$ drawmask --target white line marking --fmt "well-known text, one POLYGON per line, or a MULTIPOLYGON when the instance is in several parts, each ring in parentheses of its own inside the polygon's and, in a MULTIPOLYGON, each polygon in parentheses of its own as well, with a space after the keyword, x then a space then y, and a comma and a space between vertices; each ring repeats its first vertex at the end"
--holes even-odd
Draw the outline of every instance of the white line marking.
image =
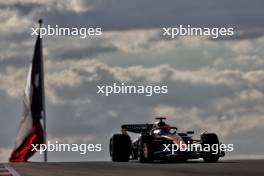
POLYGON ((14 169, 8 164, 3 164, 8 171, 9 169, 9 171, 12 175, 13 176, 21 176, 19 173, 14 170, 16 169, 14 169))

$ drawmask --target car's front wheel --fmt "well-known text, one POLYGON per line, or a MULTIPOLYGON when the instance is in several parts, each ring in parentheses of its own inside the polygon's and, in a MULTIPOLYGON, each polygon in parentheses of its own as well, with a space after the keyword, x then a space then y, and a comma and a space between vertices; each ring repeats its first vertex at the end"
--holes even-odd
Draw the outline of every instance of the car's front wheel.
POLYGON ((219 141, 217 135, 214 133, 206 133, 201 135, 201 143, 203 147, 203 160, 206 162, 217 162, 219 160, 220 154, 219 145, 219 141))
POLYGON ((139 155, 138 157, 140 162, 143 163, 148 163, 153 162, 153 156, 151 142, 151 137, 146 135, 147 136, 143 135, 139 140, 138 147, 138 155, 139 155))
POLYGON ((131 154, 131 141, 129 136, 128 135, 120 134, 115 134, 111 137, 109 147, 110 154, 112 161, 117 162, 126 162, 128 161, 131 154))

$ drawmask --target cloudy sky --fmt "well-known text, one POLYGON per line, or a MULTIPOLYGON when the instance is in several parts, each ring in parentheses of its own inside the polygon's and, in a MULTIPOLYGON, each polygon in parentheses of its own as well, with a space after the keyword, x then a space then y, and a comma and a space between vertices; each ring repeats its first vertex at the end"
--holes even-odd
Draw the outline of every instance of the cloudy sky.
MULTIPOLYGON (((103 36, 83 39, 76 37, 44 37, 43 41, 46 76, 47 113, 48 135, 49 140, 73 143, 102 143, 104 151, 81 156, 77 153, 51 153, 49 157, 51 161, 104 160, 109 160, 108 151, 108 141, 112 133, 119 132, 121 123, 151 123, 154 116, 167 116, 169 122, 173 123, 182 131, 194 129, 198 134, 204 130, 217 132, 223 143, 234 143, 235 151, 228 154, 228 158, 242 157, 263 158, 264 105, 264 2, 260 0, 242 0, 238 2, 234 0, 213 1, 209 0, 187 0, 183 1, 169 0, 77 0, 73 1, 69 0, 9 0, 0 2, 0 123, 0 161, 6 161, 14 145, 15 137, 22 113, 22 96, 29 64, 32 58, 35 37, 31 36, 31 27, 36 27, 36 21, 41 17, 46 25, 66 27, 103 27, 103 36), (203 27, 233 27, 235 31, 235 36, 213 40, 203 37, 179 37, 173 40, 163 38, 161 34, 163 27, 177 26, 181 24, 203 27), (168 85, 168 94, 149 97, 134 95, 114 95, 107 97, 96 94, 98 85, 107 85, 115 82, 126 82, 132 84, 168 85)), ((35 156, 32 160, 40 160, 42 156, 35 156)))

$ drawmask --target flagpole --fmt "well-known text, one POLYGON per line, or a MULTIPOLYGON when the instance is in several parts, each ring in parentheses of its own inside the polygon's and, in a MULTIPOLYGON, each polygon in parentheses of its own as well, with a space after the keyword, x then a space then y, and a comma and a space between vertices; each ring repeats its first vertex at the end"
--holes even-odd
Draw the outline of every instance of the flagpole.
MULTIPOLYGON (((42 86, 43 84, 42 93, 42 102, 43 110, 42 114, 43 122, 43 126, 44 130, 43 128, 44 133, 43 138, 44 136, 44 144, 47 144, 47 138, 46 121, 46 116, 45 99, 45 86, 44 81, 45 83, 44 78, 44 68, 43 53, 41 53, 42 57, 41 56, 42 61, 40 62, 42 62, 41 67, 42 65, 42 86)), ((47 162, 48 160, 47 150, 44 151, 44 157, 43 155, 44 162, 47 162)), ((41 29, 43 21, 42 19, 39 19, 39 29, 41 29)), ((41 44, 42 46, 42 43, 41 44)))

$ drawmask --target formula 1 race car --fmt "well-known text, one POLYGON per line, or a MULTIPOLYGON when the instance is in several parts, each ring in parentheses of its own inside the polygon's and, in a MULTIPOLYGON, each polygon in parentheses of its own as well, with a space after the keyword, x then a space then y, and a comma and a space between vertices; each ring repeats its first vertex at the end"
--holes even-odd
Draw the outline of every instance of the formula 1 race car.
POLYGON ((143 163, 152 162, 155 160, 167 160, 179 162, 183 162, 189 159, 195 159, 202 158, 206 162, 217 162, 219 158, 224 156, 225 152, 220 149, 219 146, 220 144, 217 135, 214 133, 202 133, 199 140, 195 140, 192 136, 194 133, 194 131, 189 131, 185 133, 178 133, 176 127, 168 125, 163 121, 167 118, 163 117, 159 117, 155 119, 159 120, 153 124, 126 124, 121 126, 121 134, 115 134, 111 137, 110 142, 109 148, 110 154, 112 161, 117 162, 126 162, 130 160, 138 160, 143 163), (132 141, 128 133, 128 132, 137 133, 141 134, 137 138, 132 141))

